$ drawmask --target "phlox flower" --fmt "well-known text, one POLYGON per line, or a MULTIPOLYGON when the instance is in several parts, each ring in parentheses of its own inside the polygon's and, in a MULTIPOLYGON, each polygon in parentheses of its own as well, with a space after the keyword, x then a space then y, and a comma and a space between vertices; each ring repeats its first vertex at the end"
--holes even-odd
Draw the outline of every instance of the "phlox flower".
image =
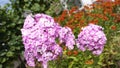
POLYGON ((88 50, 92 51, 92 53, 96 55, 100 55, 102 53, 104 46, 105 45, 107 40, 105 35, 103 31, 103 28, 100 26, 92 24, 87 25, 89 26, 84 27, 80 33, 79 33, 77 41, 76 39, 76 44, 79 49, 83 51, 88 50))

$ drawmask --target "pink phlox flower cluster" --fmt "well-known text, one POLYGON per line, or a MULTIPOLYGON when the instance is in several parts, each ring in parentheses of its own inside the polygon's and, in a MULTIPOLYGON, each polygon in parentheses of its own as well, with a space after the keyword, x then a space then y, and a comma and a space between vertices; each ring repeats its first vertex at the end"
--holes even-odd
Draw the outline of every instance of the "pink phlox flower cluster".
POLYGON ((36 60, 43 63, 43 67, 45 68, 47 67, 47 63, 48 61, 53 60, 57 58, 57 56, 62 54, 62 49, 55 41, 55 40, 58 36, 58 29, 59 31, 61 27, 56 23, 55 23, 53 18, 47 15, 43 14, 38 14, 34 15, 34 18, 31 16, 29 14, 25 20, 23 28, 21 30, 22 34, 23 42, 25 49, 24 56, 26 60, 28 65, 31 66, 35 66, 35 60, 36 60))
POLYGON ((87 25, 89 26, 84 27, 78 36, 78 39, 76 40, 76 44, 79 49, 83 51, 85 51, 87 49, 91 51, 92 51, 92 53, 96 55, 100 55, 102 52, 107 39, 106 38, 106 37, 103 31, 103 28, 100 26, 92 24, 87 25))
POLYGON ((60 41, 61 43, 65 43, 65 45, 69 48, 67 49, 72 50, 74 47, 75 43, 74 39, 75 41, 75 37, 74 34, 73 34, 71 29, 68 27, 64 27, 59 31, 60 41))

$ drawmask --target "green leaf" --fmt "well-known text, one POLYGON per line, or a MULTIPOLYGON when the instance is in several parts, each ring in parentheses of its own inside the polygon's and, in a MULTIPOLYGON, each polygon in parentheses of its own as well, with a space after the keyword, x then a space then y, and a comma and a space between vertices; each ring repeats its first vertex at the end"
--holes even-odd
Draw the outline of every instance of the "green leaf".
POLYGON ((0 64, 0 68, 3 68, 2 65, 3 64, 0 64))
POLYGON ((77 61, 79 60, 75 57, 71 57, 73 56, 67 58, 69 58, 75 60, 73 61, 77 61))
POLYGON ((2 52, 0 55, 0 56, 4 56, 6 53, 7 52, 2 52))
POLYGON ((24 2, 27 2, 29 0, 24 0, 24 2))
POLYGON ((39 10, 44 8, 41 7, 40 9, 40 5, 37 3, 36 3, 30 8, 34 11, 39 11, 39 10))
POLYGON ((15 51, 15 46, 11 46, 10 49, 11 51, 15 51))
POLYGON ((99 61, 98 63, 99 65, 103 65, 103 63, 99 61))
POLYGON ((45 5, 43 4, 41 8, 42 12, 45 8, 45 5))
POLYGON ((21 47, 16 47, 16 50, 20 50, 21 47))
POLYGON ((2 58, 0 59, 1 63, 7 62, 6 61, 7 59, 6 58, 2 58))
POLYGON ((10 52, 7 52, 6 56, 8 57, 12 57, 14 53, 12 51, 8 51, 10 52))

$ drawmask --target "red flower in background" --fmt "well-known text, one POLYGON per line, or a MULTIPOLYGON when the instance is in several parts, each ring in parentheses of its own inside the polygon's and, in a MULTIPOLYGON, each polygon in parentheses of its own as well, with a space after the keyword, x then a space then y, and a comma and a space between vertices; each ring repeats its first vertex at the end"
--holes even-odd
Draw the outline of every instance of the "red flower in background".
POLYGON ((111 26, 112 31, 113 30, 116 30, 116 26, 112 25, 114 26, 111 26))

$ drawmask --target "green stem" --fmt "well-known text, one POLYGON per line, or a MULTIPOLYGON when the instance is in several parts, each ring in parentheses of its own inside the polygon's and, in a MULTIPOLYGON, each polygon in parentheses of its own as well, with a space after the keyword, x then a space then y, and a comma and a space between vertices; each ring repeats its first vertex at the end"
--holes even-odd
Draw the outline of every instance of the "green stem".
POLYGON ((72 68, 72 67, 74 63, 74 61, 72 61, 68 67, 68 68, 72 68))

